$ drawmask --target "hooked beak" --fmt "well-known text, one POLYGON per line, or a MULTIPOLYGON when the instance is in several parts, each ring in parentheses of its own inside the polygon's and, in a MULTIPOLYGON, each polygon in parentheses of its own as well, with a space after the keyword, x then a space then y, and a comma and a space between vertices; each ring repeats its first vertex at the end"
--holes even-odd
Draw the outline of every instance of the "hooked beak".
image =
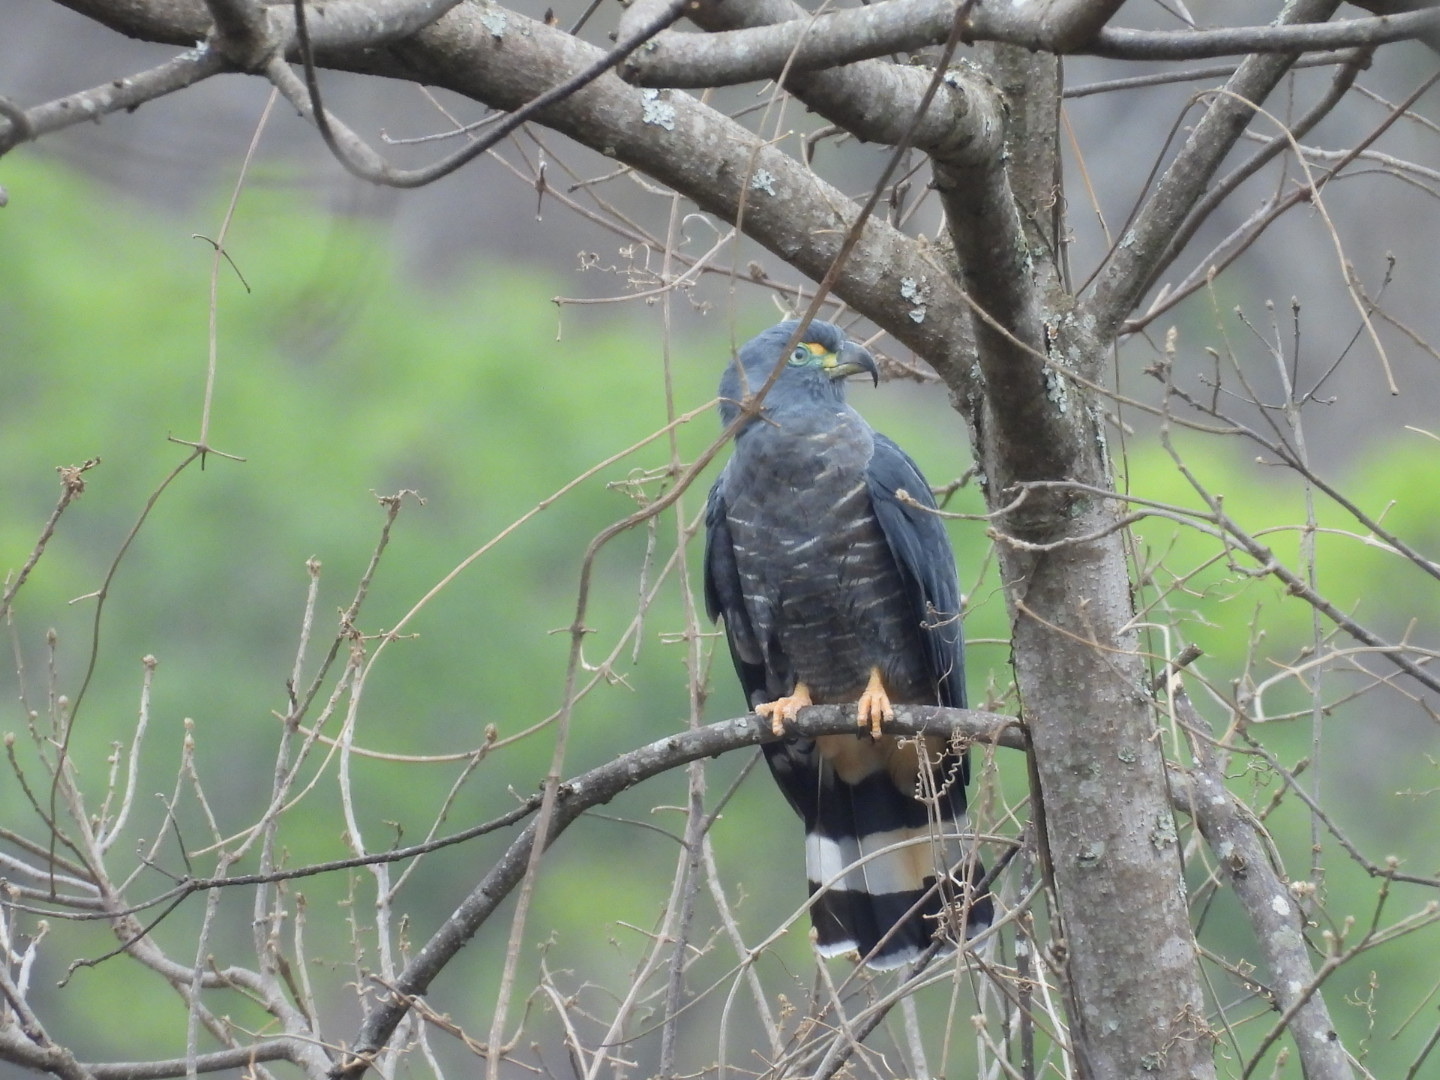
POLYGON ((862 372, 868 372, 871 376, 874 384, 878 386, 878 368, 872 355, 862 346, 847 340, 838 353, 826 356, 822 362, 822 366, 831 380, 838 380, 862 372))

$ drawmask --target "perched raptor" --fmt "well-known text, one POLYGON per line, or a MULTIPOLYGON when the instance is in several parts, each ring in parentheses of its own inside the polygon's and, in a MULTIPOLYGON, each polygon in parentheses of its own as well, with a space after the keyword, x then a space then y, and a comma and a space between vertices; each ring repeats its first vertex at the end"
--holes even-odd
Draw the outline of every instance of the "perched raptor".
POLYGON ((807 875, 819 948, 826 956, 856 951, 874 968, 894 967, 916 956, 932 939, 943 912, 965 911, 970 935, 991 922, 992 900, 969 887, 983 876, 964 831, 968 762, 932 737, 923 750, 881 732, 896 703, 966 705, 959 591, 954 558, 927 483, 911 459, 844 402, 844 377, 866 371, 878 382, 874 358, 830 323, 815 321, 785 350, 799 323, 788 320, 748 342, 727 367, 719 387, 721 420, 728 426, 742 414, 741 401, 770 384, 760 412, 736 433, 733 456, 710 492, 706 515, 705 592, 709 616, 722 618, 731 654, 750 707, 771 721, 777 736, 806 704, 856 704, 859 732, 810 738, 791 736, 764 746, 771 773, 805 826, 807 875))

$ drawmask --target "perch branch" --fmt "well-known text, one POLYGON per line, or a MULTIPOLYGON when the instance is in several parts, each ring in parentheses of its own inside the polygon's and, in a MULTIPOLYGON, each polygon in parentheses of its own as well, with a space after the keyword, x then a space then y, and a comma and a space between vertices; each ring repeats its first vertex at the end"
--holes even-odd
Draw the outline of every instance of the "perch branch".
MULTIPOLYGON (((430 984, 522 879, 536 841, 536 821, 532 821, 440 928, 427 940, 395 982, 394 991, 378 1001, 364 1020, 351 1049, 343 1055, 331 1075, 352 1079, 365 1073, 410 1008, 410 1000, 425 993, 430 984)), ((587 810, 656 775, 695 760, 773 740, 769 723, 753 714, 664 738, 635 750, 560 785, 544 848, 587 810)), ((978 711, 902 705, 885 727, 888 734, 912 736, 932 734, 1023 749, 1029 744, 1017 718, 978 711)), ((792 731, 807 736, 856 731, 853 709, 840 706, 817 706, 802 710, 792 731)))

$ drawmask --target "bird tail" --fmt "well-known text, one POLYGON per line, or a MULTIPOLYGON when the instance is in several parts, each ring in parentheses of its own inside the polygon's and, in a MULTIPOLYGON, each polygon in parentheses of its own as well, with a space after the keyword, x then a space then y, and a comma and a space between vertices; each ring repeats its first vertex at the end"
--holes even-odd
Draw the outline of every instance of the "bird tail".
POLYGON ((813 901, 811 913, 821 954, 831 956, 856 951, 871 968, 888 969, 912 961, 938 937, 947 952, 961 935, 971 938, 992 923, 992 898, 979 890, 985 875, 967 822, 963 789, 952 779, 951 788, 920 799, 907 794, 884 771, 847 784, 826 765, 821 770, 813 813, 805 815, 807 877, 813 901))

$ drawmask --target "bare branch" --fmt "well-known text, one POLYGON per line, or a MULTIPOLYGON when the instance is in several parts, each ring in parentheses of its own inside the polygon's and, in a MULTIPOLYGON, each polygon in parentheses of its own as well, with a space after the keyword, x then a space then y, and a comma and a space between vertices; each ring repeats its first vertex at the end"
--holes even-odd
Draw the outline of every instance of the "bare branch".
POLYGON ((111 113, 130 110, 149 101, 185 88, 229 69, 228 61, 217 51, 203 44, 152 69, 105 83, 97 87, 70 95, 25 111, 25 124, 20 126, 6 110, 6 125, 0 128, 0 155, 11 149, 19 142, 36 139, 43 135, 80 123, 94 120, 111 113))
POLYGON ((61 481, 61 494, 54 508, 42 528, 40 534, 20 570, 7 580, 4 591, 0 596, 0 620, 8 617, 14 599, 41 557, 54 532, 60 518, 72 502, 84 493, 86 485, 83 474, 100 463, 100 459, 94 457, 78 466, 62 466, 57 468, 61 481))
MULTIPOLYGON (((1182 82, 1206 80, 1214 78, 1230 78, 1238 70, 1234 63, 1173 71, 1163 71, 1145 75, 1125 77, 1066 87, 1063 92, 1063 98, 1070 100, 1106 93, 1139 89, 1162 85, 1171 85, 1182 82)), ((1292 66, 1292 70, 1347 63, 1353 54, 1348 51, 1334 54, 1303 57, 1292 66)))
POLYGON ((28 1039, 17 1023, 0 1024, 0 1060, 8 1061, 38 1072, 48 1073, 66 1080, 95 1080, 95 1074, 77 1061, 69 1050, 48 1040, 42 1031, 37 1031, 28 1039))
POLYGON ((1096 31, 1118 4, 1073 4, 1075 12, 1086 12, 1094 26, 1088 30, 1053 25, 1042 11, 1033 15, 1016 5, 958 5, 952 0, 889 0, 885 4, 793 15, 771 27, 739 29, 707 36, 671 33, 659 37, 652 48, 628 61, 625 76, 640 85, 663 87, 716 86, 778 78, 782 75, 838 66, 944 43, 960 10, 965 40, 1019 45, 1033 51, 1086 54, 1128 60, 1187 60, 1250 53, 1291 53, 1373 46, 1423 37, 1440 27, 1440 12, 1432 10, 1330 23, 1319 20, 1294 25, 1241 27, 1167 32, 1107 28, 1096 31))
POLYGON ((1264 956, 1276 1005, 1290 1017, 1290 1026, 1306 1080, 1352 1080, 1354 1074, 1316 983, 1308 945, 1301 930, 1305 919, 1273 865, 1254 818, 1227 789, 1203 722, 1175 676, 1171 700, 1183 727, 1199 736, 1189 740, 1197 764, 1189 779, 1189 810, 1250 921, 1257 945, 1264 956))
MULTIPOLYGON (((1090 297, 1082 306, 1082 320, 1093 318, 1098 337, 1108 341, 1164 268, 1163 259, 1170 241, 1204 192, 1219 165, 1240 138, 1253 113, 1253 105, 1261 104, 1288 70, 1297 56, 1285 53, 1249 56, 1226 84, 1225 93, 1215 98, 1157 185, 1153 193, 1111 253, 1090 297)), ((1338 0, 1291 0, 1282 17, 1289 23, 1308 22, 1326 18, 1338 7, 1338 0)))
MULTIPOLYGON (((358 1077, 366 1071, 409 1009, 408 998, 425 994, 431 982, 523 878, 535 846, 537 822, 531 822, 448 919, 419 950, 395 982, 395 992, 372 1007, 351 1047, 332 1071, 335 1077, 358 1077)), ((560 785, 543 848, 548 846, 588 808, 606 803, 625 790, 656 775, 695 760, 774 739, 769 723, 753 714, 661 739, 560 785)), ((888 734, 915 736, 930 734, 1020 748, 1027 745, 1023 727, 1016 718, 969 710, 897 705, 895 720, 884 725, 888 734)), ((814 706, 800 711, 793 733, 807 737, 855 731, 854 709, 841 706, 814 706)))
MULTIPOLYGON (((291 53, 298 47, 293 14, 276 7, 262 7, 254 0, 209 0, 218 36, 203 41, 212 27, 203 7, 180 0, 139 0, 126 4, 98 3, 76 0, 66 5, 129 34, 141 32, 153 40, 196 45, 159 66, 26 110, 22 125, 9 107, 0 111, 6 122, 0 129, 0 155, 22 142, 118 111, 127 111, 226 71, 261 68, 271 55, 291 53)), ((316 49, 374 48, 413 35, 456 5, 460 0, 409 0, 379 6, 359 0, 339 0, 315 8, 310 36, 316 49)))
POLYGON ((401 188, 421 187, 444 177, 493 147, 548 105, 568 97, 617 65, 644 43, 679 18, 689 0, 670 0, 659 7, 645 23, 637 26, 613 48, 563 82, 552 87, 488 128, 483 136, 470 140, 462 150, 432 165, 413 170, 396 170, 365 144, 363 140, 327 113, 321 102, 304 4, 295 0, 296 28, 306 76, 303 89, 284 62, 277 57, 265 65, 268 77, 293 105, 316 124, 328 148, 346 169, 360 178, 376 184, 401 188))
MULTIPOLYGON (((1349 57, 1335 76, 1326 94, 1287 131, 1278 132, 1257 152, 1213 186, 1198 200, 1159 255, 1158 264, 1161 268, 1172 265, 1185 246, 1214 211, 1226 201, 1243 182, 1312 129, 1339 103, 1352 87, 1361 70, 1370 63, 1370 53, 1362 52, 1349 57)), ((1166 295, 1164 304, 1158 304, 1145 314, 1144 319, 1126 323, 1126 329, 1132 329, 1154 318, 1197 288, 1217 261, 1212 255, 1201 261, 1203 268, 1166 295)), ((1291 194, 1284 200, 1287 208, 1310 196, 1339 171, 1326 172, 1314 187, 1302 195, 1291 194)), ((1279 217, 1273 208, 1260 218, 1265 225, 1279 217)), ((1258 229, 1245 235, 1258 235, 1258 229)))
MULTIPOLYGON (((936 92, 932 106, 922 114, 919 107, 934 80, 934 73, 924 68, 902 66, 886 62, 868 61, 826 71, 776 70, 785 87, 815 111, 863 139, 893 145, 905 140, 927 153, 942 157, 968 152, 976 143, 992 146, 1002 136, 994 87, 971 72, 957 69, 948 73, 936 92)), ((691 20, 716 33, 699 39, 703 42, 723 36, 718 32, 740 27, 753 28, 763 35, 778 27, 807 25, 812 16, 793 0, 702 0, 686 14, 691 20)), ((938 40, 944 43, 956 23, 953 9, 938 40)), ((645 64, 646 56, 639 56, 635 62, 645 64)))
MULTIPOLYGON (((256 18, 255 31, 264 35, 267 49, 278 49, 291 55, 295 46, 293 14, 285 3, 254 4, 247 0, 239 7, 236 0, 56 0, 63 5, 121 33, 161 43, 187 47, 207 38, 215 28, 215 13, 210 5, 217 2, 225 9, 223 18, 256 18)), ((455 7, 460 0, 330 0, 310 10, 312 40, 320 50, 376 47, 411 36, 455 7)), ((257 70, 267 55, 252 55, 250 65, 242 70, 257 70)))
POLYGON ((777 20, 782 5, 741 4, 742 13, 736 13, 728 2, 701 5, 692 17, 707 27, 744 20, 749 27, 701 35, 673 32, 659 35, 651 47, 627 60, 624 76, 638 85, 664 87, 702 87, 781 78, 782 74, 797 74, 944 43, 957 19, 954 0, 889 0, 885 3, 811 14, 795 5, 777 20))
POLYGON ((289 1061, 303 1067, 306 1063, 306 1055, 297 1052, 299 1040, 287 1037, 280 1037, 252 1045, 198 1054, 191 1058, 162 1059, 149 1061, 93 1063, 82 1066, 94 1080, 167 1080, 188 1075, 192 1072, 202 1074, 232 1069, 246 1069, 253 1064, 278 1061, 289 1061))
POLYGON ((1289 53, 1375 46, 1397 41, 1425 38, 1440 26, 1440 10, 1431 8, 1404 14, 1347 20, 1336 23, 1324 22, 1330 12, 1318 12, 1287 20, 1289 25, 1261 26, 1178 31, 1102 30, 1084 52, 1103 57, 1133 60, 1187 60, 1240 54, 1289 53))

